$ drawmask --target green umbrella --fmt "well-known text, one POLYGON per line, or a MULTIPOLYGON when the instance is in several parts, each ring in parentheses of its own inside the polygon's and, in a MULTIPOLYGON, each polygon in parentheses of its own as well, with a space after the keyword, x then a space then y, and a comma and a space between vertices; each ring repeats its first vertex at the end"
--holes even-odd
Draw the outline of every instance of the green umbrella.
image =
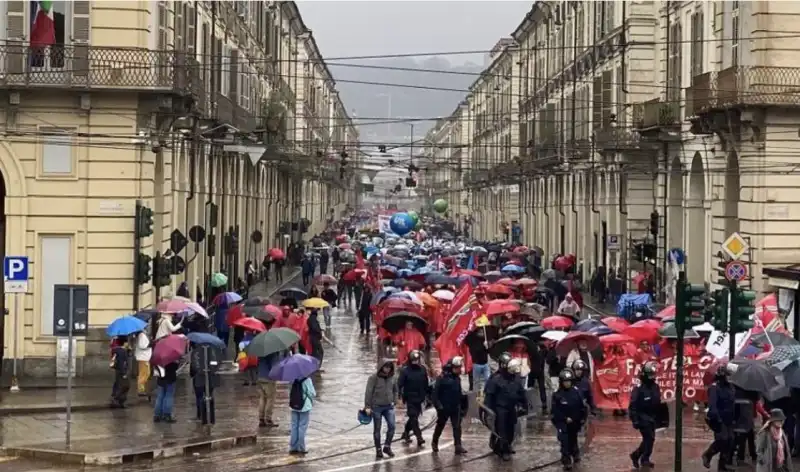
MULTIPOLYGON (((677 339, 678 335, 677 328, 674 323, 666 323, 657 331, 662 337, 670 339, 677 339)), ((696 339, 700 337, 698 333, 691 329, 685 329, 684 332, 684 339, 696 339)))
POLYGON ((222 287, 227 285, 228 281, 228 277, 224 274, 219 272, 213 274, 210 281, 210 285, 213 287, 222 287))
POLYGON ((250 343, 246 346, 245 351, 249 356, 262 357, 278 352, 286 350, 299 341, 300 337, 294 330, 287 328, 274 328, 255 336, 250 343))

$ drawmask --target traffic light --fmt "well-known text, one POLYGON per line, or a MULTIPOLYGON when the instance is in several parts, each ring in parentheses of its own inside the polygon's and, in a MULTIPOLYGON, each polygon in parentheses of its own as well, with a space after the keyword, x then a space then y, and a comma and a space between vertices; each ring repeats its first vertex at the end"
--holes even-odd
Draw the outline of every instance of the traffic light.
POLYGON ((710 307, 710 313, 712 316, 711 324, 720 332, 728 332, 729 321, 728 302, 730 292, 726 289, 720 289, 713 292, 711 298, 713 302, 710 307))
POLYGON ((742 290, 733 285, 730 294, 730 325, 732 333, 739 333, 748 331, 754 327, 754 323, 752 318, 755 313, 754 303, 756 296, 755 292, 742 290))
POLYGON ((170 260, 165 258, 158 253, 156 257, 153 261, 154 270, 153 279, 153 285, 156 287, 160 287, 169 286, 171 283, 171 265, 170 260))
POLYGON ((378 148, 379 152, 385 154, 387 152, 387 148, 386 145, 379 145, 378 148))
POLYGON ((685 330, 705 323, 702 314, 706 307, 705 297, 706 291, 706 285, 690 284, 683 280, 679 280, 676 289, 677 300, 676 303, 676 314, 675 323, 680 334, 685 330))
POLYGON ((653 211, 650 215, 650 232, 653 236, 657 236, 659 232, 659 215, 657 211, 653 211))
POLYGON ((152 259, 149 255, 141 253, 137 253, 137 259, 135 262, 135 281, 137 285, 142 285, 151 281, 151 263, 152 259))
POLYGON ((154 220, 154 213, 152 209, 137 203, 136 208, 135 234, 137 238, 143 238, 153 234, 154 220))

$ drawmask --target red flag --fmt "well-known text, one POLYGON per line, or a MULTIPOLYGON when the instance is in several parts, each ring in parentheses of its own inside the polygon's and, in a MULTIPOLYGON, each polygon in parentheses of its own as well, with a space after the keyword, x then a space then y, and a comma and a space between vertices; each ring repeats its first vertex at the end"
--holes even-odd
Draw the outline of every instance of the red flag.
POLYGON ((450 306, 449 312, 446 318, 445 325, 442 333, 435 343, 435 347, 439 353, 440 359, 443 364, 454 357, 460 355, 461 351, 460 347, 464 339, 469 333, 470 326, 477 310, 478 303, 471 284, 464 284, 456 294, 450 306))
POLYGON ((355 268, 357 269, 364 270, 365 268, 365 262, 363 256, 363 255, 360 249, 358 249, 357 251, 356 249, 355 262, 355 268))

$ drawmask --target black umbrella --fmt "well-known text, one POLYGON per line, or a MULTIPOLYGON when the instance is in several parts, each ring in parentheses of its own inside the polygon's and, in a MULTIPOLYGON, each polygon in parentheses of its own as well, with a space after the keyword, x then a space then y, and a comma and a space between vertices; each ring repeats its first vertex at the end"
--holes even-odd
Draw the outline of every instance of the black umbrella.
POLYGON ((154 309, 143 309, 133 315, 135 317, 145 322, 149 321, 152 318, 158 315, 158 311, 154 309))
POLYGON ((249 298, 245 300, 244 304, 247 308, 247 306, 263 306, 271 303, 270 299, 263 297, 259 296, 255 296, 249 298))
POLYGON ((295 287, 284 289, 279 292, 280 295, 286 298, 291 298, 295 300, 304 300, 308 298, 308 294, 303 290, 295 287))
POLYGON ((537 323, 528 321, 522 321, 509 326, 504 330, 504 335, 519 334, 518 332, 529 328, 537 327, 539 326, 537 323))
POLYGON ((504 278, 504 275, 499 271, 491 271, 485 273, 484 276, 485 279, 490 282, 493 283, 502 278, 504 278))
POLYGON ((391 285, 398 288, 409 288, 413 290, 417 290, 422 289, 423 285, 419 283, 412 280, 404 279, 395 279, 391 285))
POLYGON ((393 334, 405 328, 406 322, 412 322, 415 328, 422 333, 426 332, 428 327, 427 321, 421 317, 413 313, 407 312, 397 312, 386 317, 382 323, 382 327, 393 334))
POLYGON ((782 372, 776 368, 768 365, 762 361, 749 359, 735 359, 729 362, 728 367, 731 372, 730 378, 730 382, 744 390, 761 393, 767 401, 773 401, 784 397, 790 394, 788 387, 786 387, 785 379, 782 372))
POLYGON ((524 322, 519 322, 507 328, 504 332, 504 336, 513 335, 522 335, 534 341, 538 340, 547 330, 536 323, 528 321, 522 321, 524 322))
POLYGON ((497 359, 505 352, 509 352, 514 344, 518 341, 524 342, 528 353, 535 352, 536 346, 532 340, 525 336, 517 334, 513 334, 511 335, 507 335, 497 340, 490 346, 489 351, 490 355, 495 359, 497 359))

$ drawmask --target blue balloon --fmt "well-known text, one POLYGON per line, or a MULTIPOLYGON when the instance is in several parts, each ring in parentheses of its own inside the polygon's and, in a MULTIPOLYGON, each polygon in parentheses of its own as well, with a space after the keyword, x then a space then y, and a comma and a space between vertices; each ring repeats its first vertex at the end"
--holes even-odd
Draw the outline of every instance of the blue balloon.
POLYGON ((391 231, 399 236, 403 236, 413 230, 415 224, 412 218, 406 213, 395 213, 391 218, 389 224, 391 231))

